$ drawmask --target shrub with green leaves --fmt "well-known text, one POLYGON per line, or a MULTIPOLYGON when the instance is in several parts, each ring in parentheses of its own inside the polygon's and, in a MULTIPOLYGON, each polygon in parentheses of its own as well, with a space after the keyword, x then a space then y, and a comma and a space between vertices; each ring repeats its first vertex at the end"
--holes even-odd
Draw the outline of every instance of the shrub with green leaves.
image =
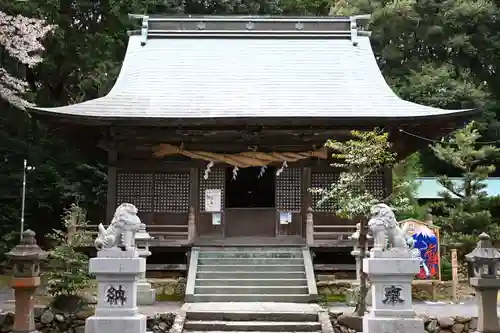
POLYGON ((88 245, 91 240, 90 236, 84 232, 87 224, 85 220, 85 212, 79 206, 73 205, 63 215, 63 224, 67 231, 57 230, 53 230, 53 234, 47 235, 57 244, 49 253, 48 269, 45 273, 48 283, 48 294, 55 297, 63 295, 68 296, 78 295, 82 291, 90 286, 92 277, 88 271, 88 257, 77 250, 83 246, 88 245))

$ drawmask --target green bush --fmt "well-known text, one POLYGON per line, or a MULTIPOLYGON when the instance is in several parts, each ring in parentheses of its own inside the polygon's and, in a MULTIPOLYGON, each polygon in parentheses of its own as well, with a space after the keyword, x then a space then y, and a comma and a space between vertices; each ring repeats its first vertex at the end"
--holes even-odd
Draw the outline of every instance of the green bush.
POLYGON ((450 261, 446 258, 441 258, 441 280, 444 281, 448 281, 452 280, 452 266, 450 261))
POLYGON ((73 296, 86 289, 91 285, 92 276, 88 272, 88 259, 86 255, 76 250, 90 242, 90 238, 84 231, 86 224, 84 211, 75 204, 63 214, 63 224, 67 231, 55 230, 48 236, 57 244, 49 253, 48 269, 45 273, 48 283, 47 293, 52 296, 56 297, 61 296, 73 296))

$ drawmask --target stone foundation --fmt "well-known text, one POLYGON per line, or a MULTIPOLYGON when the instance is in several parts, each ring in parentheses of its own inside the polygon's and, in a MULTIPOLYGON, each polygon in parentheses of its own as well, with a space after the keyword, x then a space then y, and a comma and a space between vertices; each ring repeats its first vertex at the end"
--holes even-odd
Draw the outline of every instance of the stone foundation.
MULTIPOLYGON (((85 310, 71 314, 58 312, 49 308, 37 307, 35 310, 35 321, 36 329, 42 333, 85 333, 85 320, 93 314, 93 309, 85 310)), ((154 333, 168 333, 173 324, 176 314, 172 313, 163 313, 152 316, 148 316, 147 321, 147 328, 154 333)), ((14 312, 0 312, 0 333, 4 333, 11 332, 14 321, 14 312)))
MULTIPOLYGON (((469 333, 476 332, 477 324, 477 318, 473 317, 462 317, 458 316, 454 317, 435 317, 424 315, 417 315, 424 320, 425 326, 425 332, 432 333, 469 333)), ((342 313, 330 313, 330 318, 334 331, 340 333, 354 333, 362 331, 362 318, 354 317, 349 314, 344 316, 342 313)))
MULTIPOLYGON (((412 284, 412 299, 418 301, 433 300, 433 290, 435 288, 436 300, 445 300, 453 298, 452 297, 451 289, 452 291, 451 281, 414 281, 412 284)), ((318 295, 322 296, 331 302, 339 302, 341 303, 348 302, 352 287, 352 282, 344 280, 325 280, 317 282, 318 295)), ((459 294, 462 299, 473 297, 473 292, 466 282, 459 285, 459 294)))
POLYGON ((182 301, 184 298, 186 283, 186 279, 181 277, 176 279, 148 279, 151 284, 152 288, 156 290, 156 301, 182 301))

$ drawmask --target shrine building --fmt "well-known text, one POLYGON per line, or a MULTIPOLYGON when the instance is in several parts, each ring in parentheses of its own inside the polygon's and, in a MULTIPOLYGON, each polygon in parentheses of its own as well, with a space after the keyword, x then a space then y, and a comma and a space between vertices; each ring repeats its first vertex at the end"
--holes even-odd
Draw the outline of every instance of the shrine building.
MULTIPOLYGON (((107 216, 96 222, 109 222, 117 205, 126 202, 135 204, 153 239, 153 251, 174 252, 188 249, 193 246, 225 246, 246 244, 250 246, 307 245, 311 250, 349 253, 354 242, 347 238, 354 232, 354 223, 336 218, 331 204, 316 205, 320 198, 310 193, 309 188, 324 188, 335 181, 339 171, 330 166, 330 153, 323 147, 326 139, 348 140, 351 130, 371 130, 377 127, 389 133, 394 151, 402 158, 428 144, 416 136, 438 139, 462 126, 475 115, 475 110, 445 110, 413 103, 399 98, 387 84, 378 66, 370 43, 369 32, 358 28, 360 17, 181 17, 143 16, 141 30, 131 32, 121 71, 111 91, 103 97, 63 107, 33 107, 30 112, 47 124, 64 128, 74 137, 86 138, 89 144, 105 149, 108 154, 107 216), (309 207, 312 224, 306 223, 309 207)), ((373 175, 367 185, 373 190, 391 192, 391 170, 373 175)))

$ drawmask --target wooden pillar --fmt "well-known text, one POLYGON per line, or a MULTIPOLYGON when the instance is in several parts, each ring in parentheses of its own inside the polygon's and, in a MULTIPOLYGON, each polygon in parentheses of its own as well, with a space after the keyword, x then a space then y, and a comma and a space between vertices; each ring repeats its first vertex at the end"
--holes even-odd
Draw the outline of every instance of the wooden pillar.
POLYGON ((189 199, 190 215, 192 215, 194 222, 194 228, 195 228, 194 232, 192 231, 191 237, 194 239, 198 234, 199 212, 199 169, 194 167, 190 169, 190 178, 189 199))
POLYGON ((117 204, 116 200, 117 188, 117 170, 116 166, 118 158, 117 151, 113 149, 108 151, 108 163, 107 186, 108 184, 107 191, 106 218, 106 222, 108 223, 112 220, 117 204))
POLYGON ((193 243, 196 236, 196 223, 194 209, 191 205, 189 208, 188 221, 188 243, 191 244, 193 243))
POLYGON ((458 293, 459 289, 459 282, 458 267, 459 269, 457 250, 456 248, 452 248, 451 251, 451 255, 452 277, 452 293, 453 301, 456 305, 459 301, 459 297, 458 293))
POLYGON ((314 225, 313 214, 313 210, 310 206, 306 215, 306 245, 310 247, 314 245, 314 225))
POLYGON ((307 234, 307 230, 306 225, 308 209, 312 206, 312 198, 311 194, 309 190, 312 185, 312 175, 310 167, 304 167, 302 171, 302 199, 303 197, 302 204, 302 220, 301 235, 306 236, 307 234))

